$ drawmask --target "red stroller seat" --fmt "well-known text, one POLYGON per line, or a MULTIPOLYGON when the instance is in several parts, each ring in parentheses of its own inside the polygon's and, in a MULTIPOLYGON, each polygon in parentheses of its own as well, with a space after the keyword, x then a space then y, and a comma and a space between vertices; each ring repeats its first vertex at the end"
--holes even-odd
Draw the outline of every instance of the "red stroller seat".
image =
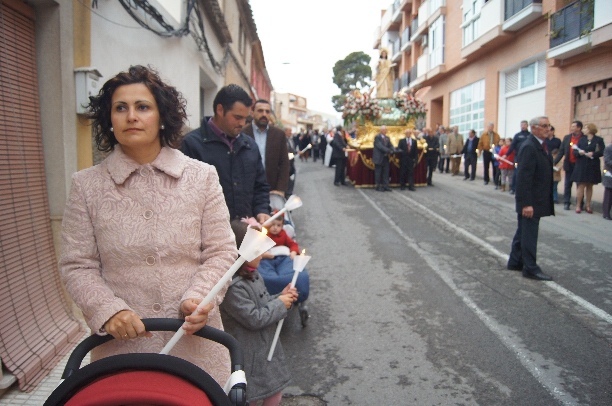
MULTIPOLYGON (((79 369, 82 360, 91 349, 113 339, 111 335, 105 336, 92 335, 77 346, 70 356, 62 376, 63 380, 46 401, 45 406, 63 405, 70 406, 151 405, 179 406, 198 405, 246 405, 246 383, 236 383, 227 394, 209 374, 189 362, 175 356, 150 353, 137 353, 116 355, 99 360, 79 369)), ((207 326, 195 333, 200 337, 212 340, 229 348, 233 372, 243 370, 243 355, 238 343, 231 335, 211 327, 207 326)), ((147 331, 177 331, 185 321, 178 319, 143 319, 147 331)))

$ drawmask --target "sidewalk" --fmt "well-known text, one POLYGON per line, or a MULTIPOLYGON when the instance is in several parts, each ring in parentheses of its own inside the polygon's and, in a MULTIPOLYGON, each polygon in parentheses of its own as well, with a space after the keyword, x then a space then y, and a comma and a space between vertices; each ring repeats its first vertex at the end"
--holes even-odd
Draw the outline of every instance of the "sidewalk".
MULTIPOLYGON (((32 392, 27 393, 20 390, 16 381, 0 398, 0 406, 38 406, 43 405, 46 400, 56 387, 60 384, 61 376, 71 353, 73 349, 70 350, 32 392)), ((89 363, 89 356, 86 356, 81 367, 89 363)), ((86 332, 83 339, 90 335, 89 329, 85 326, 86 332)))

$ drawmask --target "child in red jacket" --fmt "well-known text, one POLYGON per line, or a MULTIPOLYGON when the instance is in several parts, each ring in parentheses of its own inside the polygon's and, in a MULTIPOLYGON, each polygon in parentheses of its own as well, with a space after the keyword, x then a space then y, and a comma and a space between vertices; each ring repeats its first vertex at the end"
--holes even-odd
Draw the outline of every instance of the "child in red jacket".
MULTIPOLYGON (((270 224, 267 234, 277 245, 264 254, 259 266, 258 271, 263 278, 267 289, 272 295, 281 292, 291 280, 294 274, 293 265, 293 259, 300 253, 298 244, 292 239, 287 234, 283 228, 284 224, 284 217, 281 215, 270 224)), ((299 293, 298 302, 303 302, 308 298, 309 290, 309 276, 306 270, 299 273, 295 287, 296 287, 299 293)))
MULTIPOLYGON (((511 184, 515 167, 514 166, 514 160, 515 152, 513 151, 510 155, 505 158, 505 161, 500 159, 499 162, 499 168, 501 172, 501 192, 506 191, 506 185, 508 185, 508 190, 513 190, 513 185, 511 184)), ((499 156, 505 156, 512 142, 512 138, 506 138, 505 142, 505 146, 503 146, 499 152, 499 156)))

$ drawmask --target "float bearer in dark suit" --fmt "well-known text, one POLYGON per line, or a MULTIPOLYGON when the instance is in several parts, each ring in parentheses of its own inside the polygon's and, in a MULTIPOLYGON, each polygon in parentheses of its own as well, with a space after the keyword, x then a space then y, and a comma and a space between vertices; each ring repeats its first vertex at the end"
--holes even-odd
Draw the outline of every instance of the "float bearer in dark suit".
POLYGON ((531 135, 522 143, 516 159, 517 165, 516 189, 515 196, 518 221, 518 227, 512 242, 512 247, 507 266, 511 270, 522 270, 523 276, 532 279, 550 281, 551 277, 543 272, 536 262, 537 254, 537 245, 540 217, 554 215, 554 207, 552 191, 553 174, 552 160, 543 143, 547 137, 550 127, 548 117, 536 117, 530 121, 531 135))
POLYGON ((407 180, 408 182, 408 189, 415 192, 414 181, 414 169, 418 160, 418 149, 416 144, 416 140, 411 137, 412 132, 409 128, 405 132, 406 137, 399 140, 397 149, 400 160, 400 189, 405 190, 407 180))
POLYGON ((373 153, 372 158, 375 165, 375 182, 377 191, 392 191, 389 187, 389 173, 390 167, 389 156, 393 151, 394 149, 390 141, 389 137, 386 136, 387 130, 386 126, 382 124, 379 135, 375 135, 373 153))

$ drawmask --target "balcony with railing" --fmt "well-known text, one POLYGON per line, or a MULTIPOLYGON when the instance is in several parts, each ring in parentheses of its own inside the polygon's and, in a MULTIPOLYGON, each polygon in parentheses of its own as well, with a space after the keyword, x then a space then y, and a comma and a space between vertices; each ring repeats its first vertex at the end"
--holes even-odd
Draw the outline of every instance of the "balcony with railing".
POLYGON ((401 61, 401 39, 402 38, 398 37, 396 39, 391 42, 391 61, 397 63, 400 59, 401 61))
POLYGON ((609 46, 612 42, 612 10, 609 0, 595 0, 593 5, 594 11, 594 26, 591 35, 591 45, 594 47, 605 45, 609 46))
POLYGON ((403 31, 401 35, 401 51, 404 52, 409 51, 411 47, 410 36, 411 31, 410 26, 407 26, 403 31))
POLYGON ((410 82, 410 71, 407 71, 403 73, 400 78, 400 89, 404 88, 409 86, 410 82))
POLYGON ((461 26, 463 34, 463 47, 461 53, 462 58, 466 58, 484 52, 505 42, 510 38, 510 34, 504 33, 502 28, 504 12, 504 0, 490 0, 483 4, 479 12, 469 16, 461 26))
POLYGON ((529 24, 537 19, 542 17, 542 0, 504 0, 504 18, 503 31, 517 31, 529 24))
POLYGON ((591 32, 593 28, 594 18, 594 10, 593 3, 585 2, 578 0, 560 9, 550 17, 550 48, 546 57, 553 59, 565 59, 582 53, 589 48, 591 32))
POLYGON ((419 35, 418 30, 419 26, 418 22, 418 18, 414 18, 411 22, 410 26, 411 30, 411 36, 410 41, 413 42, 419 39, 419 35))

